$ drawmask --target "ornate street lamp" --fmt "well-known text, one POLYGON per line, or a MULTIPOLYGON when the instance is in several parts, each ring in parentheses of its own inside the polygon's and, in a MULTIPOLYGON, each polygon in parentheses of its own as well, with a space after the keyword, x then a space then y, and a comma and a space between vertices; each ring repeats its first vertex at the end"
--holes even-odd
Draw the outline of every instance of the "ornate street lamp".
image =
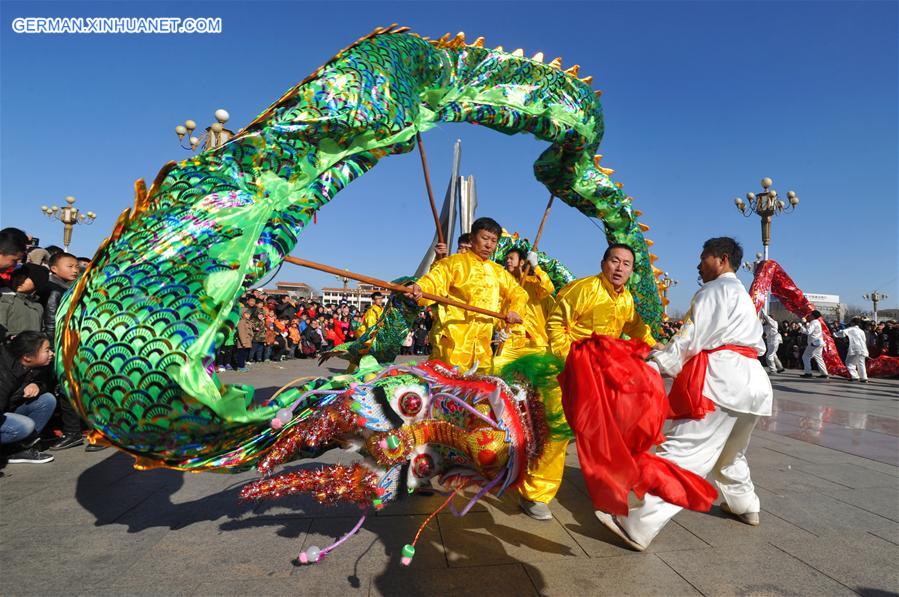
POLYGON ((888 296, 884 293, 879 293, 875 291, 868 294, 864 294, 863 298, 872 302, 873 306, 873 312, 874 320, 875 324, 879 323, 878 318, 877 308, 878 302, 888 298, 888 296))
MULTIPOLYGON (((799 203, 799 199, 795 191, 788 191, 787 196, 789 206, 783 201, 778 198, 777 191, 771 188, 773 182, 770 177, 765 177, 760 181, 764 191, 756 195, 750 192, 746 194, 748 205, 738 196, 734 201, 738 210, 747 218, 754 213, 759 215, 761 219, 761 226, 763 250, 762 261, 767 261, 769 257, 769 247, 771 236, 771 224, 774 216, 794 211, 799 203)), ((769 296, 766 295, 764 309, 766 315, 769 310, 769 296)))
POLYGON ((771 235, 771 223, 774 216, 794 211, 800 202, 796 192, 790 191, 786 194, 790 206, 778 198, 777 191, 771 188, 773 182, 771 178, 766 177, 761 180, 764 191, 758 195, 747 193, 748 206, 739 196, 734 201, 737 208, 744 216, 748 217, 754 213, 760 215, 762 228, 763 260, 767 261, 769 257, 768 253, 771 235))
POLYGON ((175 131, 178 136, 182 148, 193 152, 202 142, 204 150, 214 149, 223 145, 235 135, 231 130, 224 128, 224 124, 229 120, 230 116, 226 110, 222 109, 217 109, 214 114, 217 121, 205 129, 205 132, 199 137, 192 135, 197 126, 195 121, 191 120, 187 120, 181 125, 175 126, 175 131), (189 147, 184 145, 183 140, 185 136, 188 136, 189 147))
POLYGON ((96 214, 92 210, 82 214, 74 205, 76 199, 71 196, 66 196, 65 201, 69 204, 61 208, 57 206, 49 207, 45 205, 41 207, 41 211, 47 216, 53 219, 57 219, 63 223, 64 227, 64 250, 68 252, 71 240, 73 227, 77 224, 91 225, 96 218, 96 214))

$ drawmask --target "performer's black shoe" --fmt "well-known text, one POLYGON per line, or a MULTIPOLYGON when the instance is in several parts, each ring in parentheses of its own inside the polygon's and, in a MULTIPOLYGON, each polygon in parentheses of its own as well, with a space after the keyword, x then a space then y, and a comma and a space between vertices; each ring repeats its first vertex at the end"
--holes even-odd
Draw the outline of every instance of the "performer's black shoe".
POLYGON ((810 374, 802 374, 801 377, 804 378, 812 378, 813 376, 813 375, 809 373, 810 374))

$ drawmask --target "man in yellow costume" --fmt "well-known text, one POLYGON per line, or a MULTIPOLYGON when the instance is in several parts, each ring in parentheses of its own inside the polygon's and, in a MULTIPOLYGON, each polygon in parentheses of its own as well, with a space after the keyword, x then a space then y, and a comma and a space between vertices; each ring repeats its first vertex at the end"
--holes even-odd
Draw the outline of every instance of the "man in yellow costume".
MULTIPOLYGON (((506 316, 506 324, 522 323, 521 315, 527 302, 527 294, 513 277, 491 259, 502 230, 498 223, 489 218, 479 218, 471 225, 471 250, 446 257, 436 262, 430 271, 409 287, 408 296, 419 301, 423 292, 449 298, 474 306, 498 312, 504 304, 510 306, 506 316)), ((477 366, 477 372, 489 373, 492 368, 492 353, 490 344, 496 320, 492 317, 445 304, 441 309, 440 333, 432 343, 432 358, 440 360, 465 372, 477 366)))
POLYGON ((376 291, 371 294, 372 304, 364 313, 361 324, 356 331, 356 336, 359 337, 368 329, 374 327, 377 322, 380 318, 383 312, 383 293, 376 291))
MULTIPOLYGON (((361 322, 355 331, 355 336, 358 338, 368 329, 375 327, 384 310, 383 304, 384 300, 383 293, 376 291, 371 294, 371 305, 364 313, 361 322)), ((351 373, 357 369, 358 364, 351 361, 348 365, 346 372, 351 373)), ((371 346, 375 337, 371 337, 365 343, 367 347, 371 346)), ((318 363, 320 364, 329 356, 327 355, 318 363)))
POLYGON ((524 322, 512 326, 499 336, 502 342, 502 350, 495 355, 493 361, 493 373, 497 376, 505 365, 523 356, 531 354, 544 354, 548 348, 549 342, 546 330, 546 320, 554 305, 553 293, 555 289, 549 277, 537 264, 538 257, 535 252, 526 253, 523 249, 511 248, 505 256, 505 268, 515 279, 519 281, 529 297, 523 315, 524 322), (523 275, 526 267, 529 275, 523 275))
MULTIPOLYGON (((548 318, 546 326, 551 352, 565 361, 572 343, 589 337, 594 333, 618 338, 623 335, 642 340, 652 347, 655 343, 651 331, 635 311, 634 298, 625 286, 633 271, 635 256, 633 249, 626 244, 611 244, 604 253, 599 274, 573 281, 560 290, 556 297, 555 305, 548 318)), ((538 520, 551 520, 552 514, 548 505, 559 489, 563 475, 568 440, 551 438, 546 443, 543 455, 534 467, 529 469, 520 489, 520 506, 525 513, 538 520)), ((564 418, 560 387, 555 383, 544 400, 548 418, 564 418)))

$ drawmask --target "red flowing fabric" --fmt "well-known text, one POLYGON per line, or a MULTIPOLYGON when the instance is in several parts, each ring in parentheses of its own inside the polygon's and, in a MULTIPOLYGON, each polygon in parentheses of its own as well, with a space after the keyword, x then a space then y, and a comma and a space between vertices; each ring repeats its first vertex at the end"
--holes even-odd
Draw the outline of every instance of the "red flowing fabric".
POLYGON ((664 441, 662 427, 668 413, 668 403, 661 377, 643 361, 651 349, 639 340, 621 340, 595 334, 590 338, 574 343, 571 348, 563 372, 559 377, 565 416, 575 435, 581 469, 595 508, 613 514, 626 515, 628 511, 628 493, 633 490, 641 499, 647 491, 670 503, 694 510, 708 511, 717 496, 716 490, 701 477, 649 452, 653 446, 664 441))
MULTIPOLYGON (((772 259, 761 263, 756 269, 753 283, 749 292, 757 311, 761 309, 769 293, 776 297, 787 310, 802 318, 816 308, 805 296, 788 274, 784 271, 781 265, 772 259)), ((823 318, 821 320, 824 337, 823 359, 830 374, 849 378, 848 370, 839 355, 833 338, 823 318)), ((867 359, 866 368, 869 377, 892 377, 899 376, 899 357, 881 356, 873 359, 867 359)))
POLYGON ((687 361, 674 381, 668 396, 669 404, 669 412, 668 417, 672 419, 703 419, 707 413, 715 410, 714 403, 702 394, 704 388, 708 364, 708 354, 724 350, 729 350, 753 359, 757 358, 757 351, 753 348, 736 345, 724 345, 713 349, 702 351, 687 361))

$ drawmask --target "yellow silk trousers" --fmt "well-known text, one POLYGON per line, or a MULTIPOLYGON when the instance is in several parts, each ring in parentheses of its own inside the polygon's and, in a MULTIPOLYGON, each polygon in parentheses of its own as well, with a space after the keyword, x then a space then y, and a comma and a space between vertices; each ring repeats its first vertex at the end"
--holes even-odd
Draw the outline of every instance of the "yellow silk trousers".
MULTIPOLYGON (((536 502, 549 503, 555 496, 559 489, 564 474, 566 451, 569 439, 547 439, 545 444, 544 451, 537 463, 530 466, 519 489, 519 493, 524 499, 536 502)), ((548 415, 556 415, 563 416, 561 388, 555 383, 547 392, 547 397, 544 401, 548 415)))

